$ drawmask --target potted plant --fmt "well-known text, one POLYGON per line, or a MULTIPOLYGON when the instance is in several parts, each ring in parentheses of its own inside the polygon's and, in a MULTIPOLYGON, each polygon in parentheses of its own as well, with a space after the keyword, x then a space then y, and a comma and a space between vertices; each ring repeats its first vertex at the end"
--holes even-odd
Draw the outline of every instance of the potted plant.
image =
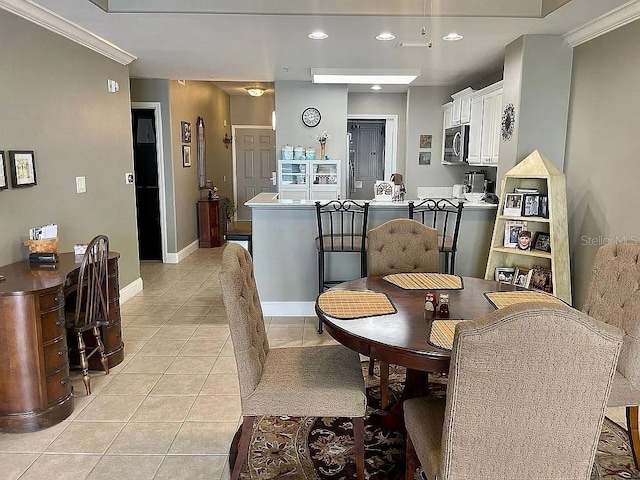
POLYGON ((224 201, 224 205, 227 224, 227 228, 228 228, 232 221, 234 217, 236 211, 236 207, 235 203, 233 199, 228 197, 225 197, 224 201))

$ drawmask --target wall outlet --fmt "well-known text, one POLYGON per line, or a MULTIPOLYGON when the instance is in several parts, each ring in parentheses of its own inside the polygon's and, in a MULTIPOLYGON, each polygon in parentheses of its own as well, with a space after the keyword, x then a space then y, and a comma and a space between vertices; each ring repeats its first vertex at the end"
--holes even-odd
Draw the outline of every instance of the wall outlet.
POLYGON ((125 173, 125 183, 128 184, 134 184, 134 174, 132 173, 125 173))
POLYGON ((82 177, 76 177, 76 187, 77 193, 86 193, 86 180, 84 176, 80 176, 82 177))

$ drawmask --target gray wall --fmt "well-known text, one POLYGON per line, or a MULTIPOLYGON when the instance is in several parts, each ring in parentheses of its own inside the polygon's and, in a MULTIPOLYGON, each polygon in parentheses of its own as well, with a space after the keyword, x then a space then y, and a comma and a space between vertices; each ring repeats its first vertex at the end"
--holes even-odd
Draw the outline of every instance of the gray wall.
POLYGON ((231 125, 249 125, 260 126, 271 125, 272 113, 275 109, 275 95, 264 94, 262 97, 252 97, 247 94, 242 95, 230 95, 231 125))
POLYGON ((0 44, 5 45, 0 51, 2 78, 0 85, 0 150, 24 149, 34 151, 38 186, 0 191, 0 266, 20 260, 27 257, 22 242, 27 236, 30 227, 48 223, 59 224, 60 251, 71 251, 75 243, 87 242, 97 234, 108 234, 112 250, 120 251, 120 286, 124 287, 140 277, 135 219, 135 202, 133 185, 125 185, 125 173, 133 171, 128 68, 5 11, 0 9, 0 44), (86 176, 87 193, 76 194, 75 176, 86 176), (119 81, 119 93, 107 93, 107 78, 119 81))
POLYGON ((565 167, 568 192, 569 228, 574 300, 578 308, 583 305, 594 259, 597 249, 602 244, 618 240, 640 240, 640 224, 634 210, 637 206, 638 179, 640 175, 638 160, 640 140, 636 110, 640 107, 640 91, 636 83, 640 75, 640 55, 637 48, 640 43, 640 22, 637 21, 574 48, 572 91, 570 105, 565 167))

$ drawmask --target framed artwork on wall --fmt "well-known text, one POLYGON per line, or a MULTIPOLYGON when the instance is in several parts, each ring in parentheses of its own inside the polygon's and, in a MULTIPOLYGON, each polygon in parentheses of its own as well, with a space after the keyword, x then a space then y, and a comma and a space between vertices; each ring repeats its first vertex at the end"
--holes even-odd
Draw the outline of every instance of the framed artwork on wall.
POLYGON ((183 167, 190 167, 192 166, 191 159, 191 146, 187 145, 183 145, 182 148, 182 153, 183 167))
POLYGON ((181 139, 183 143, 190 143, 191 141, 191 125, 189 122, 181 121, 181 139))
POLYGON ((19 188, 37 185, 34 152, 32 151, 9 151, 9 158, 13 188, 19 188))
POLYGON ((6 174, 5 155, 4 151, 0 150, 0 190, 8 188, 8 184, 6 174))

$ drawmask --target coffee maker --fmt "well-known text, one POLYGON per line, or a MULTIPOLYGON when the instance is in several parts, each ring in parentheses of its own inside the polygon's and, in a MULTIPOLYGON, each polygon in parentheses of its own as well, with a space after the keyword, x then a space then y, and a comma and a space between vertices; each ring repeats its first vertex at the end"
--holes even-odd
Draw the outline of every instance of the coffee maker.
POLYGON ((485 173, 483 169, 479 171, 473 171, 465 172, 464 177, 464 184, 468 193, 485 193, 485 173))

